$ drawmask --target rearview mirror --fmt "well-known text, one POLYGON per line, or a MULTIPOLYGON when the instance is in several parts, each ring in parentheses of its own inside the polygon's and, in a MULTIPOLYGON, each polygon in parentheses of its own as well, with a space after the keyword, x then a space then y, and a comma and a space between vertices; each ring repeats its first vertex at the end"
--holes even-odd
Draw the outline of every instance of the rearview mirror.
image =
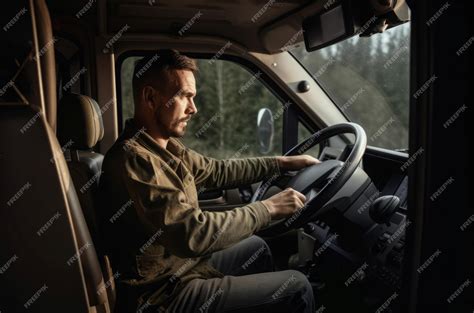
POLYGON ((272 150, 272 146, 274 131, 273 115, 270 109, 266 108, 263 108, 259 110, 257 118, 257 136, 259 147, 259 151, 263 154, 267 154, 272 150))
POLYGON ((358 1, 346 0, 328 1, 320 12, 303 20, 302 27, 306 49, 308 51, 312 51, 320 49, 358 34, 363 37, 368 36, 385 31, 385 30, 403 23, 409 21, 410 13, 409 7, 404 0, 392 1, 383 1, 371 0, 365 5, 361 5, 358 1))
POLYGON ((304 20, 302 26, 305 44, 307 51, 313 51, 322 48, 349 37, 355 35, 355 27, 353 17, 349 12, 351 12, 348 0, 327 10, 321 12, 304 20))

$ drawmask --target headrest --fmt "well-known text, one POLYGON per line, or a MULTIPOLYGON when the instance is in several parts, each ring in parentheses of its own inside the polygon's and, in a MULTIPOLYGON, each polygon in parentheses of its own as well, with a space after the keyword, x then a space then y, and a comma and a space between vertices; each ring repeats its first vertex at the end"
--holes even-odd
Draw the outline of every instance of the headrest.
POLYGON ((104 133, 104 129, 101 112, 97 102, 88 96, 77 94, 66 94, 60 101, 58 107, 58 111, 57 132, 59 141, 65 149, 87 150, 93 148, 103 137, 104 133))

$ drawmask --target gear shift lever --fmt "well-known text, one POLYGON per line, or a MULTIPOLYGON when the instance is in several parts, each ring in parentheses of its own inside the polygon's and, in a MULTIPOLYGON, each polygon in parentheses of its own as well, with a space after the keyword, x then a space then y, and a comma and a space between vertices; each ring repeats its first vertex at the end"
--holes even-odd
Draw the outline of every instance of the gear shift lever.
POLYGON ((391 195, 386 195, 388 196, 383 196, 376 199, 372 204, 369 210, 369 216, 376 222, 380 224, 386 223, 390 227, 390 220, 393 215, 397 210, 399 208, 400 200, 397 196, 391 195))

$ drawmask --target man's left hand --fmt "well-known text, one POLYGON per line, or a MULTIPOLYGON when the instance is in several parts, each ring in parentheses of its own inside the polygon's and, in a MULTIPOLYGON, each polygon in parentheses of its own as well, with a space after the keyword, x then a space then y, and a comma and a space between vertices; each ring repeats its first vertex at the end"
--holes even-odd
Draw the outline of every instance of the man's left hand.
POLYGON ((312 165, 322 163, 319 160, 309 155, 299 155, 295 156, 281 156, 277 157, 277 161, 280 169, 283 170, 299 170, 301 169, 312 165))

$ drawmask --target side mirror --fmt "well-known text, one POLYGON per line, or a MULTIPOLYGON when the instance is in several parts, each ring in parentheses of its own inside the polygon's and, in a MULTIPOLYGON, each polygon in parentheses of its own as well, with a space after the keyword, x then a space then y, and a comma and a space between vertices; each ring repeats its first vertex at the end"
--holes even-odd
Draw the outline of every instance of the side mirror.
POLYGON ((259 151, 263 154, 267 154, 272 150, 272 146, 274 131, 273 115, 270 109, 266 108, 263 108, 259 110, 257 118, 257 135, 259 146, 259 151))

